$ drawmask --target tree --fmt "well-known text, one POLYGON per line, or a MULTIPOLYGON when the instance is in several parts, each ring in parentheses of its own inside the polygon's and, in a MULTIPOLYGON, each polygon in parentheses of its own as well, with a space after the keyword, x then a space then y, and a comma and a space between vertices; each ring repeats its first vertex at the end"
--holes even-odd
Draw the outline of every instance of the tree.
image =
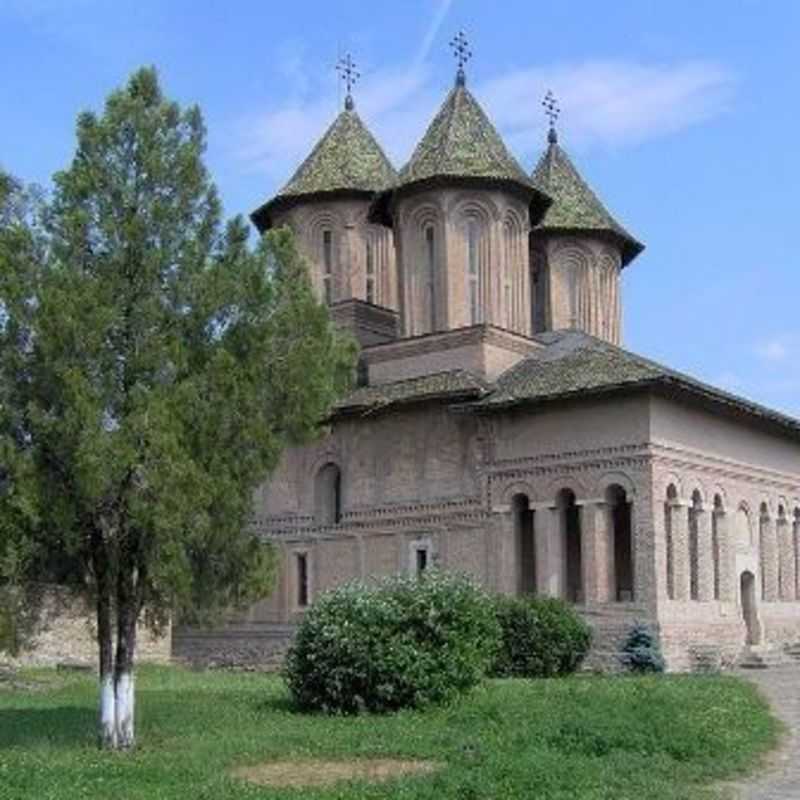
POLYGON ((172 614, 197 619, 266 595, 271 587, 274 569, 272 550, 249 531, 253 492, 275 466, 285 445, 315 436, 332 401, 346 388, 353 370, 356 346, 335 332, 325 307, 313 296, 307 270, 286 230, 271 233, 250 249, 246 224, 238 217, 222 228, 220 202, 202 160, 206 132, 198 107, 183 109, 164 98, 154 69, 142 69, 108 98, 103 114, 81 113, 77 126, 77 151, 69 168, 55 175, 53 196, 45 211, 45 244, 19 214, 0 216, 0 301, 5 312, 0 337, 0 452, 7 467, 7 488, 0 502, 35 545, 35 563, 65 564, 96 611, 100 670, 100 743, 120 750, 133 746, 133 678, 137 619, 157 629, 172 614))

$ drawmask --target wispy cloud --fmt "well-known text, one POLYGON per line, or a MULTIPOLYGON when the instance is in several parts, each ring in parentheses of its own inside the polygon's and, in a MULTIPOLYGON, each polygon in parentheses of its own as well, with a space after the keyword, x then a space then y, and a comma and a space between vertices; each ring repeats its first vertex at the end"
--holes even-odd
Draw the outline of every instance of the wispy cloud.
POLYGON ((532 145, 538 147, 544 127, 540 103, 546 89, 553 89, 563 110, 559 126, 563 136, 574 146, 625 146, 679 131, 722 113, 731 103, 735 81, 731 73, 720 64, 700 61, 653 64, 618 60, 614 61, 590 61, 520 69, 495 77, 478 88, 487 107, 512 146, 519 151, 529 151, 532 145))
POLYGON ((419 47, 413 62, 415 66, 419 67, 428 59, 434 42, 439 31, 452 5, 453 0, 438 0, 437 8, 419 47))
MULTIPOLYGON (((471 87, 515 153, 527 161, 542 147, 545 126, 539 101, 548 87, 557 93, 563 112, 559 128, 568 146, 584 149, 612 146, 623 147, 679 131, 723 113, 731 104, 736 81, 730 71, 715 62, 693 61, 651 64, 626 60, 592 61, 544 66, 519 67, 494 76, 471 87)), ((357 92, 357 107, 396 164, 406 160, 442 99, 441 76, 433 76, 428 65, 429 52, 453 0, 441 0, 418 50, 408 64, 367 72, 357 92)), ((336 101, 328 87, 315 84, 296 56, 291 63, 295 86, 303 83, 303 92, 293 92, 283 104, 239 120, 235 141, 236 155, 245 169, 263 172, 275 180, 285 179, 322 133, 336 113, 336 101)))

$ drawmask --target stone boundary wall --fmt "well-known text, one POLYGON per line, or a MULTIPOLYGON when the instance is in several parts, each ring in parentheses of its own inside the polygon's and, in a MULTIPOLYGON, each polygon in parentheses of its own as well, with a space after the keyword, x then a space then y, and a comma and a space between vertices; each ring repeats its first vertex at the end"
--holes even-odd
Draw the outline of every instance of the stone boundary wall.
POLYGON ((280 669, 296 627, 289 624, 262 624, 254 623, 249 625, 229 626, 210 629, 176 626, 173 632, 172 653, 173 660, 194 667, 218 667, 273 671, 280 669))
MULTIPOLYGON (((23 621, 20 653, 13 660, 18 664, 26 666, 54 666, 64 663, 95 666, 98 658, 94 610, 83 601, 62 587, 50 585, 38 585, 30 588, 29 619, 23 621)), ((171 656, 171 626, 167 627, 162 636, 157 637, 141 625, 137 637, 136 663, 169 663, 171 656)), ((8 653, 0 650, 0 658, 10 658, 8 653)))

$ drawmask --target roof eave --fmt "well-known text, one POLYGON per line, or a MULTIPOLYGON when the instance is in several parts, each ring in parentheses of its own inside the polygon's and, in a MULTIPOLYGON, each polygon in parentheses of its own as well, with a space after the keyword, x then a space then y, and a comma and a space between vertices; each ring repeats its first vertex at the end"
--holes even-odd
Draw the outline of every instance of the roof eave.
POLYGON ((542 236, 571 234, 569 235, 589 234, 612 241, 620 248, 621 258, 621 267, 626 267, 640 254, 644 251, 645 245, 632 237, 621 233, 611 228, 599 228, 595 229, 576 226, 546 226, 544 227, 534 227, 531 234, 542 236))
POLYGON ((452 186, 470 188, 502 188, 523 198, 528 203, 533 224, 540 220, 553 201, 551 197, 530 183, 507 177, 454 175, 444 174, 402 182, 377 194, 368 213, 368 221, 393 228, 394 206, 401 196, 452 186))
POLYGON ((336 188, 329 190, 284 195, 279 194, 263 204, 250 214, 250 218, 253 223, 262 234, 273 226, 274 222, 273 217, 276 212, 285 211, 300 203, 353 198, 360 198, 371 199, 381 190, 375 190, 352 188, 336 188))

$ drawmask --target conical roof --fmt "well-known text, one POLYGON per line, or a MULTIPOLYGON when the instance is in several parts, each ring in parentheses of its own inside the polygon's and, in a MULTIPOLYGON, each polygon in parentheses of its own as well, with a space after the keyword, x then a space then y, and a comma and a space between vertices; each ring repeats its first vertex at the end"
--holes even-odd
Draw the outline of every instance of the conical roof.
POLYGON ((278 194, 256 210, 250 217, 261 231, 270 227, 272 214, 276 209, 290 205, 301 199, 339 194, 356 194, 371 195, 387 188, 396 181, 397 174, 377 141, 348 101, 346 108, 340 113, 291 178, 278 194))
POLYGON ((539 190, 548 194, 553 201, 533 231, 597 231, 613 236, 621 246, 623 267, 644 249, 644 245, 639 242, 616 221, 581 176, 564 150, 559 146, 555 132, 551 130, 548 148, 542 156, 532 174, 533 183, 539 190))
POLYGON ((456 86, 451 90, 407 163, 399 174, 398 187, 440 178, 475 179, 513 183, 532 195, 537 194, 536 187, 515 158, 510 154, 497 131, 481 107, 463 83, 457 82, 456 86))

